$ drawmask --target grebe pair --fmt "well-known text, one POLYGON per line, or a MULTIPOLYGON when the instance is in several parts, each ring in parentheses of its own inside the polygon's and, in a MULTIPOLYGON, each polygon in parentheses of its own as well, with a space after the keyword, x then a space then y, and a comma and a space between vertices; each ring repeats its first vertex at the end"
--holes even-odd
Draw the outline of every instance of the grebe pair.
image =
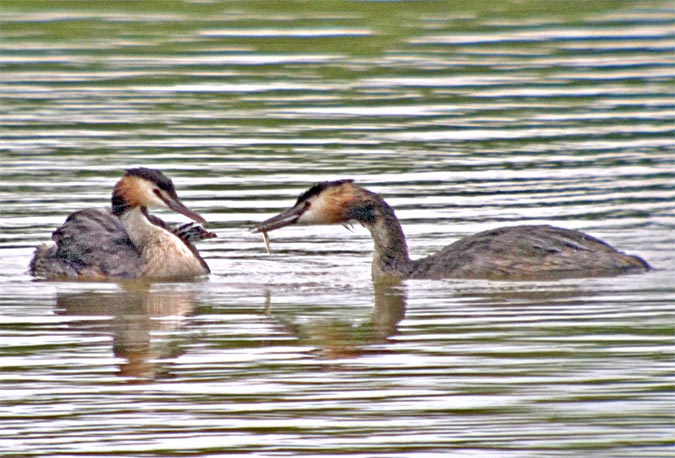
MULTIPOLYGON (((255 231, 263 233, 266 239, 267 232, 291 225, 346 224, 355 221, 369 229, 375 245, 372 269, 374 279, 397 278, 429 278, 546 279, 612 275, 650 270, 649 265, 640 258, 622 253, 603 242, 580 232, 543 225, 504 227, 479 233, 453 243, 436 254, 417 260, 410 260, 402 228, 393 210, 379 195, 354 185, 352 179, 318 183, 301 195, 293 207, 257 225, 255 231)), ((216 236, 200 226, 185 225, 173 230, 146 210, 150 207, 167 207, 203 224, 205 220, 180 202, 171 181, 157 170, 138 168, 129 170, 114 187, 111 210, 88 209, 73 213, 53 235, 51 244, 38 247, 30 264, 30 272, 38 277, 111 279, 122 278, 187 278, 209 274, 209 268, 191 242, 216 236)))

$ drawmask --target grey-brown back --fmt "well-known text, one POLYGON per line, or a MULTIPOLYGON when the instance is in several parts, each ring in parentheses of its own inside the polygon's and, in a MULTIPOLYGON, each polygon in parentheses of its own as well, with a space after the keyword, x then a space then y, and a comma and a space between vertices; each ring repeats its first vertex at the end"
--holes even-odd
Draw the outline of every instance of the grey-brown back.
POLYGON ((544 225, 526 225, 524 226, 503 227, 478 233, 460 240, 448 246, 436 254, 414 262, 410 278, 478 278, 501 279, 548 279, 615 275, 632 272, 642 272, 650 269, 649 265, 642 259, 618 251, 602 241, 581 232, 544 225))

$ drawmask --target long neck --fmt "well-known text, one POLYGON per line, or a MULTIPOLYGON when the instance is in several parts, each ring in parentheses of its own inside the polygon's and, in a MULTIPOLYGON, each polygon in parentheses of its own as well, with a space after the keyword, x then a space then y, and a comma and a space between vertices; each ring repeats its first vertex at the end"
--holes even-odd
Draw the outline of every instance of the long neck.
POLYGON ((186 278, 204 275, 209 273, 209 268, 193 246, 168 230, 152 222, 144 207, 134 207, 125 211, 119 217, 130 239, 139 252, 143 264, 142 269, 142 276, 152 278, 186 278))
POLYGON ((146 246, 153 238, 157 231, 164 231, 162 228, 149 221, 145 207, 132 207, 127 209, 118 216, 132 242, 139 252, 143 252, 146 246))
POLYGON ((368 198, 370 202, 368 216, 362 223, 370 230, 374 243, 374 253, 372 266, 373 278, 380 279, 389 277, 402 278, 408 276, 413 264, 409 257, 405 236, 399 221, 391 207, 380 197, 373 193, 369 193, 368 198))

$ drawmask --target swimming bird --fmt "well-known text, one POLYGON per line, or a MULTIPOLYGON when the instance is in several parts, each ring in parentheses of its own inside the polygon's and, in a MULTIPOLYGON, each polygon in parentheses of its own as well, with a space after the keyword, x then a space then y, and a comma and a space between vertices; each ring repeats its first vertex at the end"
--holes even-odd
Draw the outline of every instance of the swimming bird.
POLYGON ((112 209, 94 208, 75 212, 68 217, 63 225, 52 234, 52 242, 38 246, 30 263, 29 270, 34 276, 48 278, 69 278, 101 280, 131 278, 173 279, 197 277, 210 273, 209 268, 194 246, 192 242, 217 236, 192 222, 173 228, 159 218, 148 213, 148 208, 169 208, 201 224, 206 223, 205 219, 187 207, 179 200, 172 181, 158 170, 146 168, 132 168, 116 183, 112 195, 112 209))
POLYGON ((266 233, 289 225, 340 224, 360 223, 370 231, 374 244, 372 275, 375 280, 390 278, 398 279, 415 278, 427 279, 464 278, 509 280, 549 279, 600 276, 646 271, 651 268, 644 260, 618 251, 602 241, 581 232, 545 225, 527 225, 503 227, 478 233, 452 243, 437 253, 421 259, 411 260, 402 227, 392 208, 377 194, 354 184, 352 179, 318 183, 300 195, 293 207, 257 225, 253 232, 261 232, 266 240, 266 233))

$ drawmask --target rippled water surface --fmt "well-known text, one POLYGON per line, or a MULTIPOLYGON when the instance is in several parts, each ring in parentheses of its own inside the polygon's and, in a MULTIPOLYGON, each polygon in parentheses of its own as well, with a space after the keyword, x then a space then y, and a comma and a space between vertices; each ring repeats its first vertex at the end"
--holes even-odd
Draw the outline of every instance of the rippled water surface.
MULTIPOLYGON (((671 2, 314 2, 166 2, 5 1, 0 9, 0 261, 1 455, 6 456, 458 456, 671 456, 675 405, 673 383, 675 274, 674 15, 671 2), (430 254, 460 237, 505 224, 546 223, 582 230, 648 260, 656 270, 642 275, 549 282, 405 281, 398 285, 375 285, 369 276, 373 242, 362 227, 292 227, 271 233, 272 256, 249 226, 286 208, 314 181, 349 177, 386 198, 402 221, 413 258, 430 254), (108 204, 112 187, 125 168, 140 165, 158 168, 173 178, 183 202, 205 217, 218 237, 199 246, 213 273, 208 280, 188 283, 91 283, 34 281, 26 272, 32 252, 74 210, 108 204)), ((183 221, 179 215, 161 213, 168 221, 183 221)))

